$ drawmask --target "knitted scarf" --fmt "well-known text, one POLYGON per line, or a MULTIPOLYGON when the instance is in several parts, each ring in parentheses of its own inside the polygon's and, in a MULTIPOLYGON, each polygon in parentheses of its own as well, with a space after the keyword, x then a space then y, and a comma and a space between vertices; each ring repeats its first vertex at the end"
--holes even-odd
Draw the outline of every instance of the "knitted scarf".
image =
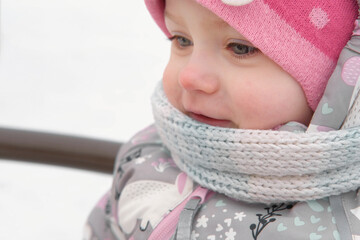
POLYGON ((152 104, 156 127, 164 144, 169 150, 177 166, 199 184, 216 192, 224 194, 232 198, 249 202, 271 203, 313 200, 352 191, 360 187, 360 128, 323 132, 297 132, 262 130, 249 130, 215 127, 195 121, 173 107, 168 101, 162 88, 162 84, 159 84, 152 97, 152 104))

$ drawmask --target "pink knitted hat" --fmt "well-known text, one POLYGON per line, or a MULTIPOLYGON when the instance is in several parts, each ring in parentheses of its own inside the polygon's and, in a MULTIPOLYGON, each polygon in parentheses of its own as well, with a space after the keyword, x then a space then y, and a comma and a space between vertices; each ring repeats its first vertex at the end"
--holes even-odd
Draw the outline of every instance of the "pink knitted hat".
MULTIPOLYGON (((335 67, 337 60, 342 49, 350 38, 357 15, 358 6, 355 0, 303 0, 299 1, 291 0, 194 0, 214 13, 239 32, 298 81, 304 90, 309 105, 313 110, 317 107, 327 82, 335 67)), ((164 21, 165 0, 145 0, 147 7, 153 18, 166 35, 170 36, 164 21)))

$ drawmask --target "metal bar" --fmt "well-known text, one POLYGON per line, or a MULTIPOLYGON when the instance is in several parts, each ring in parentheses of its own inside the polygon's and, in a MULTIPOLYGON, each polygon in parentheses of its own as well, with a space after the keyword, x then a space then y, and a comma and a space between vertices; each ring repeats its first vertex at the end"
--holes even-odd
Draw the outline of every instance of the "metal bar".
POLYGON ((5 128, 0 128, 0 158, 49 164, 71 167, 107 173, 112 173, 114 163, 116 155, 122 144, 123 143, 66 135, 49 133, 34 131, 5 128))

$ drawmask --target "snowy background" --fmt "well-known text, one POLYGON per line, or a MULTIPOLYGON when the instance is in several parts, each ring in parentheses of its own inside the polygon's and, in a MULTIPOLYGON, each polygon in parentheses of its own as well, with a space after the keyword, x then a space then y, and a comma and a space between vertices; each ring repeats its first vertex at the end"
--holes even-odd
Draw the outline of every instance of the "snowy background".
MULTIPOLYGON (((1 0, 0 5, 0 126, 21 129, 25 129, 118 141, 124 141, 144 127, 152 123, 151 109, 149 99, 156 82, 160 80, 168 57, 169 42, 153 22, 142 1, 104 0, 1 0)), ((25 239, 29 240, 38 239, 64 240, 81 239, 83 225, 94 204, 111 185, 111 176, 94 172, 30 163, 11 161, 4 159, 0 161, 0 239, 12 240, 25 239)))

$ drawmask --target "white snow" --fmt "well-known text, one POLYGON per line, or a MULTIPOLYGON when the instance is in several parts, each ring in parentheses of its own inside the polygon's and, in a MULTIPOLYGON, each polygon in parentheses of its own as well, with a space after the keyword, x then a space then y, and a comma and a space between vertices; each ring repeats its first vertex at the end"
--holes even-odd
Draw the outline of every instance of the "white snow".
MULTIPOLYGON (((100 0, 2 0, 0 8, 0 127, 35 130, 119 141, 124 141, 144 127, 152 123, 151 109, 149 99, 155 85, 161 78, 169 53, 169 43, 147 12, 143 1, 100 0)), ((21 239, 38 240, 64 240, 81 239, 82 229, 88 215, 96 202, 111 186, 111 175, 45 165, 4 160, 0 160, 0 239, 15 240, 21 239)))

